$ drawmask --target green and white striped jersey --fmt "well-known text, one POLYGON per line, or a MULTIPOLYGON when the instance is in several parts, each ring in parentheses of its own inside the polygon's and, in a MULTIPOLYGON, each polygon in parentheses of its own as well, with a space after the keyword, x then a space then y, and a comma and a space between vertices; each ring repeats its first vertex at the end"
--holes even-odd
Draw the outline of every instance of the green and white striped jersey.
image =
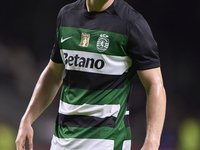
POLYGON ((132 79, 136 73, 136 69, 148 69, 160 66, 157 47, 155 40, 154 40, 148 25, 141 15, 122 0, 115 0, 113 4, 107 9, 101 12, 87 12, 85 5, 85 0, 79 0, 74 3, 67 5, 60 10, 57 21, 56 42, 52 51, 51 60, 57 63, 64 63, 65 67, 65 76, 63 80, 63 85, 60 100, 60 104, 56 121, 54 134, 51 145, 51 150, 130 150, 131 146, 131 133, 128 119, 129 113, 128 102, 132 79))

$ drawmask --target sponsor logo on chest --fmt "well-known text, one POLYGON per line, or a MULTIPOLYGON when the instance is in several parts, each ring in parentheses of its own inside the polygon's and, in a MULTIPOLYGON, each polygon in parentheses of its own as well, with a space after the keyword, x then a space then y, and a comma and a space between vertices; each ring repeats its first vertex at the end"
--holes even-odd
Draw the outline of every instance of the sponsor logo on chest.
POLYGON ((132 63, 131 59, 127 56, 117 56, 102 54, 97 53, 89 52, 74 50, 61 49, 61 54, 63 61, 66 70, 73 70, 85 72, 97 73, 115 75, 120 75, 127 71, 129 67, 130 67, 132 63))
POLYGON ((91 68, 91 69, 95 68, 97 69, 101 69, 105 66, 105 62, 101 59, 97 59, 88 57, 81 56, 77 53, 72 55, 69 55, 69 54, 65 52, 64 55, 65 64, 71 66, 87 68, 91 68))

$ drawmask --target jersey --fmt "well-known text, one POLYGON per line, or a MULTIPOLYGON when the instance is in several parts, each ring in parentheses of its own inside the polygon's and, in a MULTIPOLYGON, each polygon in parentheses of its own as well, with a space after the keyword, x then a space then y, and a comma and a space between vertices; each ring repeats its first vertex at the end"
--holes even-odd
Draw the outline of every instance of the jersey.
POLYGON ((56 41, 51 54, 51 60, 57 63, 64 63, 65 67, 65 74, 63 82, 57 119, 56 118, 55 129, 51 144, 51 150, 130 150, 131 146, 131 134, 129 120, 129 113, 128 100, 131 87, 131 83, 135 75, 137 70, 141 70, 153 68, 160 66, 157 44, 153 37, 149 26, 142 15, 122 0, 114 0, 113 4, 105 10, 100 12, 88 12, 86 7, 85 0, 79 0, 71 4, 66 5, 59 12, 57 20, 56 41))

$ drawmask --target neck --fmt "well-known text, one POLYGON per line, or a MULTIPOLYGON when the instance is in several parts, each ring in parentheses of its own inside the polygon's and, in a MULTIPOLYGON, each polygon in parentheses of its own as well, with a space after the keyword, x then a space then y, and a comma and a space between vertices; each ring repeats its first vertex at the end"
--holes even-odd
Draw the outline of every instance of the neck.
POLYGON ((97 12, 102 11, 106 9, 111 5, 112 5, 112 4, 114 0, 86 0, 86 4, 88 12, 97 12))

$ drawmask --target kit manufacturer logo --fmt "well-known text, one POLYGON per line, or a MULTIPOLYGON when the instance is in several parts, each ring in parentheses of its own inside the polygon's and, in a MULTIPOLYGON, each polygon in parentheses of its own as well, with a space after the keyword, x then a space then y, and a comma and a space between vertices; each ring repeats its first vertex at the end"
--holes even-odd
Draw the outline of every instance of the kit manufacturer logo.
POLYGON ((109 36, 105 34, 101 34, 97 41, 97 42, 96 46, 98 51, 101 52, 102 52, 108 49, 109 45, 109 41, 110 42, 108 38, 109 36))
POLYGON ((84 47, 88 47, 90 38, 90 34, 84 33, 82 33, 81 38, 80 46, 84 47))
POLYGON ((70 37, 65 38, 61 37, 61 43, 62 43, 71 38, 72 38, 72 36, 70 37))

